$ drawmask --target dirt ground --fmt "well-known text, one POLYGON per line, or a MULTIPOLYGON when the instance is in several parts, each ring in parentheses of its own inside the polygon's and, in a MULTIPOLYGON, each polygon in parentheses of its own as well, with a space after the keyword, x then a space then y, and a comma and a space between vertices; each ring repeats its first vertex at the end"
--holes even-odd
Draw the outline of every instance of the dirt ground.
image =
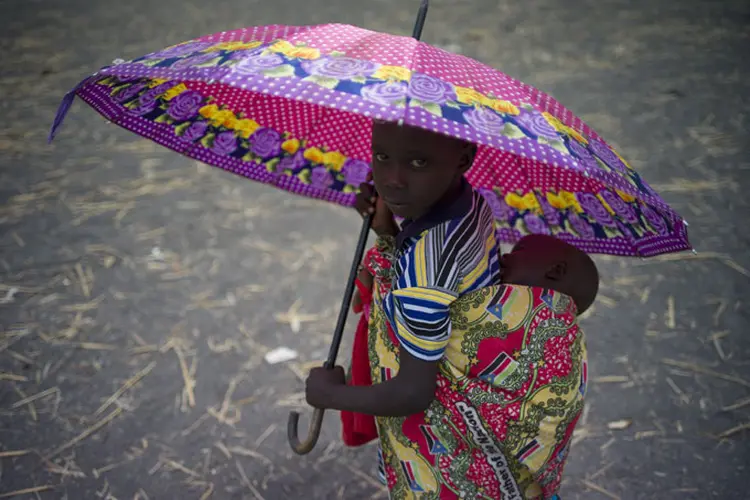
MULTIPOLYGON (((246 25, 342 22, 409 35, 418 2, 390 0, 351 1, 249 0, 200 4, 176 1, 3 0, 0 39, 0 304, 0 498, 83 499, 355 499, 388 497, 374 477, 374 448, 345 449, 339 441, 338 415, 329 412, 318 447, 307 457, 294 456, 286 443, 285 426, 289 409, 305 408, 302 381, 307 369, 325 358, 359 227, 359 218, 346 210, 295 197, 195 163, 109 124, 78 101, 51 147, 44 142, 60 97, 81 78, 117 57, 129 58, 196 36, 246 25), (268 365, 263 354, 284 345, 300 353, 294 361, 268 365)), ((750 406, 750 305, 749 176, 750 65, 742 62, 750 44, 750 4, 741 1, 591 0, 516 2, 433 0, 423 39, 473 57, 550 92, 610 140, 688 222, 696 252, 646 260, 597 257, 604 278, 600 297, 586 320, 592 380, 587 410, 578 429, 563 488, 563 499, 740 499, 748 497, 750 406)))

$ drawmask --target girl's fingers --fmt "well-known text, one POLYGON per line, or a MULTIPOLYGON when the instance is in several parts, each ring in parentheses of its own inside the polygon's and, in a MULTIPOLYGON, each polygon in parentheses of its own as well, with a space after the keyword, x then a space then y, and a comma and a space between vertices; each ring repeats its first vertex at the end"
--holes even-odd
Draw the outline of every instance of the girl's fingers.
POLYGON ((367 198, 361 196, 357 196, 355 200, 355 208, 359 211, 364 211, 368 209, 369 207, 373 206, 373 203, 369 202, 367 198))
POLYGON ((388 207, 382 199, 378 198, 376 201, 376 205, 377 211, 387 217, 392 217, 392 213, 388 207))
POLYGON ((374 190, 372 186, 366 183, 362 183, 360 186, 360 195, 367 199, 371 198, 374 194, 374 190))

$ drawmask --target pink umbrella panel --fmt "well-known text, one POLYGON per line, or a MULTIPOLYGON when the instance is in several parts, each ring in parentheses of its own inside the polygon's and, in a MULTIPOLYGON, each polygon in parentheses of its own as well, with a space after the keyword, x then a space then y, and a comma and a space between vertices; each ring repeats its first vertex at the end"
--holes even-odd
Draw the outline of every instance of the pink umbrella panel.
POLYGON ((500 240, 511 243, 530 233, 554 234, 588 252, 645 257, 691 249, 685 223, 625 160, 587 125, 551 97, 488 66, 410 38, 379 33, 347 25, 261 26, 210 35, 126 62, 119 61, 81 82, 63 101, 49 137, 53 138, 76 94, 108 120, 196 160, 299 194, 349 206, 369 171, 372 120, 398 121, 479 144, 478 155, 466 178, 485 196, 494 212, 500 240))

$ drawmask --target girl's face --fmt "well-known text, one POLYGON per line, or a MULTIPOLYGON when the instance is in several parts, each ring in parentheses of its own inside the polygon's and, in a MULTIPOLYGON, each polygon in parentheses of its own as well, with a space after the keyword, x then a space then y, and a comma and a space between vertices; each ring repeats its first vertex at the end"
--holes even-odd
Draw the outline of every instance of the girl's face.
POLYGON ((457 186, 462 176, 471 167, 476 149, 474 145, 452 138, 417 128, 390 123, 375 122, 373 126, 372 147, 372 162, 373 180, 378 194, 395 215, 413 220, 425 214, 451 189, 457 186))

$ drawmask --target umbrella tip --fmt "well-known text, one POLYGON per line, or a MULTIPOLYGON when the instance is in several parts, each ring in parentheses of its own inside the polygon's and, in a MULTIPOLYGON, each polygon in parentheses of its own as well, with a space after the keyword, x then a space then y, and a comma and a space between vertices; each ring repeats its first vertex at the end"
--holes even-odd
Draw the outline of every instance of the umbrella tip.
POLYGON ((412 35, 413 38, 420 41, 423 28, 425 22, 429 3, 428 0, 422 0, 418 12, 417 17, 412 35))

